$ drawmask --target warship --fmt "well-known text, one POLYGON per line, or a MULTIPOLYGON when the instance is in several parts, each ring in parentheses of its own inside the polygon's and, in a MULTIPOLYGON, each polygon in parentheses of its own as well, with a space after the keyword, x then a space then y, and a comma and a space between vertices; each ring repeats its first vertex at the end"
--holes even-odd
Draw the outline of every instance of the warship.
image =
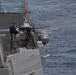
MULTIPOLYGON (((28 9, 28 0, 27 0, 23 2, 22 3, 22 8, 23 12, 9 12, 9 11, 7 12, 1 11, 2 9, 0 8, 0 34, 0 75, 44 75, 42 66, 44 65, 45 60, 49 55, 48 53, 47 55, 44 49, 44 45, 46 45, 48 43, 49 39, 47 32, 43 29, 39 29, 35 28, 35 26, 31 19, 29 14, 30 14, 29 10, 28 9), (19 32, 16 34, 16 38, 13 37, 12 44, 10 42, 10 35, 9 31, 10 25, 12 20, 16 21, 17 29, 15 29, 19 32), (12 49, 10 49, 10 45, 12 45, 12 49)), ((1 1, 0 4, 1 6, 1 1)))

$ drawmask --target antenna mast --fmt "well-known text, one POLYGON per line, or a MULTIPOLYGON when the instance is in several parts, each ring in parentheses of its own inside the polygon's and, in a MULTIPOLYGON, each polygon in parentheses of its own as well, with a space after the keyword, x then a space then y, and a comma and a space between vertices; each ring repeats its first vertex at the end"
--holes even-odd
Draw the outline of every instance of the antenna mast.
POLYGON ((25 4, 24 13, 24 19, 27 20, 28 20, 28 0, 25 0, 25 4))
POLYGON ((28 8, 28 0, 25 0, 25 7, 28 8))

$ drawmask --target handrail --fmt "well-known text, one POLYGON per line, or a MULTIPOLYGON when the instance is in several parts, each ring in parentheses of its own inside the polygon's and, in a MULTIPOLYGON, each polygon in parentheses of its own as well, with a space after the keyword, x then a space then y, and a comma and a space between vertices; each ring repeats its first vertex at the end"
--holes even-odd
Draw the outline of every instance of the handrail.
POLYGON ((0 39, 0 53, 2 64, 3 67, 4 65, 4 59, 5 57, 3 53, 3 46, 1 38, 0 39))
POLYGON ((4 1, 0 1, 0 10, 1 14, 3 11, 4 13, 9 12, 9 13, 13 12, 14 13, 15 12, 20 13, 24 12, 20 10, 24 10, 21 8, 23 8, 21 4, 22 3, 24 2, 19 2, 18 6, 17 7, 13 7, 15 4, 15 2, 10 2, 4 1), (7 6, 10 4, 11 4, 11 6, 7 6))

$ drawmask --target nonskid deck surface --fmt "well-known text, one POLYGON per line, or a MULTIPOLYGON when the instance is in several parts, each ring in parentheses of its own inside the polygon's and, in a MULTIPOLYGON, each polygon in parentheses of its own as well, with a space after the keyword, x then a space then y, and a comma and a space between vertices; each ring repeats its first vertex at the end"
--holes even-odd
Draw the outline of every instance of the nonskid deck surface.
POLYGON ((0 14, 0 36, 2 40, 4 49, 6 53, 7 52, 9 55, 11 51, 10 48, 10 36, 9 29, 12 21, 15 20, 16 22, 16 26, 18 27, 22 25, 24 20, 22 14, 18 13, 2 13, 4 14, 0 14))

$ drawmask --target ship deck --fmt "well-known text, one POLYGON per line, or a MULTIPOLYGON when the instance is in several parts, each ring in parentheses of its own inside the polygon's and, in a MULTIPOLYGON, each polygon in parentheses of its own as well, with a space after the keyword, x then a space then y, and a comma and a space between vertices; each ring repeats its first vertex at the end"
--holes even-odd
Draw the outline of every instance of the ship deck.
POLYGON ((3 13, 1 14, 0 15, 0 36, 2 40, 3 44, 4 51, 7 53, 10 53, 11 52, 10 47, 10 36, 9 29, 12 21, 15 20, 16 22, 16 26, 18 27, 22 25, 24 20, 22 14, 20 13, 3 13))

